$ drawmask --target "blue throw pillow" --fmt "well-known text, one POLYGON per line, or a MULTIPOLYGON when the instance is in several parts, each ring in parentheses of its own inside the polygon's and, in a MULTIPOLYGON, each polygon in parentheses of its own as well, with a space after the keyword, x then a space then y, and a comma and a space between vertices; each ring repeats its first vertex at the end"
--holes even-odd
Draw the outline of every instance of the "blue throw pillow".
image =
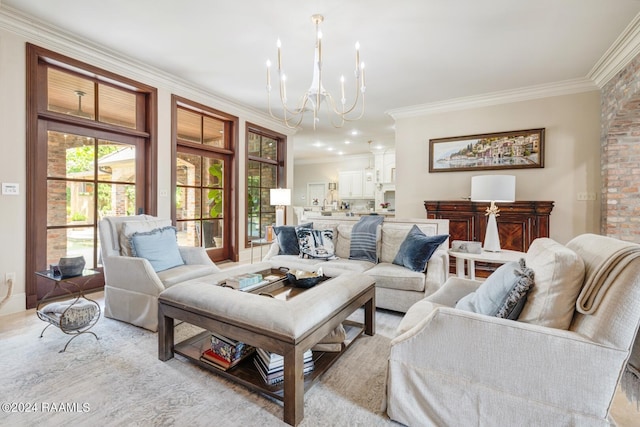
MULTIPOLYGON (((279 255, 300 255, 299 248, 298 237, 296 233, 296 226, 278 226, 273 228, 279 248, 279 255)), ((300 224, 299 227, 308 228, 313 228, 313 223, 300 224)))
POLYGON ((133 256, 147 259, 150 263, 153 269, 158 272, 185 264, 178 249, 176 228, 171 226, 162 228, 155 229, 149 232, 143 232, 133 233, 130 238, 132 253, 133 256))
POLYGON ((427 236, 414 224, 402 243, 398 252, 392 264, 401 265, 413 271, 420 272, 424 272, 428 261, 439 246, 446 241, 449 236, 445 235, 427 236))
POLYGON ((526 267, 525 260, 521 258, 520 262, 509 262, 499 267, 484 281, 476 291, 469 294, 458 301, 455 307, 459 309, 502 318, 517 320, 526 302, 528 292, 534 284, 534 274, 532 269, 526 267))

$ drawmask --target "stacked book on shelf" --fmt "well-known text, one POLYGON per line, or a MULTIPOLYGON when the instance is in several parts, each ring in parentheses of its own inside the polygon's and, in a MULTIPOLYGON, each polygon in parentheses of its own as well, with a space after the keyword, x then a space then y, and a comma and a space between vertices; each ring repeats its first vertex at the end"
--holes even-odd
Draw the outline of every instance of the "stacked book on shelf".
MULTIPOLYGON (((266 384, 273 385, 282 382, 284 379, 284 357, 280 355, 258 348, 255 356, 253 359, 255 366, 266 384)), ((314 364, 312 350, 310 349, 304 353, 303 358, 304 364, 303 369, 303 373, 306 374, 314 370, 314 364)))
POLYGON ((226 337, 215 333, 211 333, 211 348, 203 352, 200 359, 222 370, 227 370, 232 368, 251 355, 255 352, 255 348, 247 344, 226 337))

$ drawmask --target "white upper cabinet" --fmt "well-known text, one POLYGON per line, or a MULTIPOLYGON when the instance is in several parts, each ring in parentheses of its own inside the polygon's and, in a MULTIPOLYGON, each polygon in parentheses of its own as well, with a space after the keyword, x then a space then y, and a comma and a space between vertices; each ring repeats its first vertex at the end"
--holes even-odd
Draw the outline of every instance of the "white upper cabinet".
POLYGON ((375 189, 376 185, 375 178, 375 174, 373 169, 363 171, 363 198, 375 198, 375 189))
POLYGON ((375 164, 376 174, 375 181, 378 183, 395 183, 395 151, 391 152, 379 153, 375 155, 375 164))
POLYGON ((339 172, 339 178, 338 195, 340 199, 374 199, 376 186, 374 169, 369 170, 349 171, 339 172))
POLYGON ((343 172, 339 172, 339 177, 338 194, 340 199, 362 198, 364 193, 363 190, 363 171, 345 171, 343 172))

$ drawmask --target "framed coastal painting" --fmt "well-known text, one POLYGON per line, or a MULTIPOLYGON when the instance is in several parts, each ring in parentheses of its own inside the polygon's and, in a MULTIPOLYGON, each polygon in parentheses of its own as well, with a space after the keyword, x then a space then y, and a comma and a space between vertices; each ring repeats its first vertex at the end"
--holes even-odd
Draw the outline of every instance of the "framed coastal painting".
POLYGON ((433 139, 429 139, 429 172, 469 171, 530 168, 544 168, 544 142, 545 128, 535 129, 483 134, 433 139))

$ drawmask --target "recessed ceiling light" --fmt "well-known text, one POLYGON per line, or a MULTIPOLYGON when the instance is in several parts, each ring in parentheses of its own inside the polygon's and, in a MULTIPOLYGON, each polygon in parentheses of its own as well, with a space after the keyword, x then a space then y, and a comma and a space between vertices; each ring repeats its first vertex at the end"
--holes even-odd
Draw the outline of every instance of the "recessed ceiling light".
POLYGON ((351 135, 355 136, 358 135, 359 132, 356 130, 352 130, 351 133, 351 135))
POLYGON ((312 144, 312 145, 316 147, 321 147, 325 145, 322 142, 318 141, 312 144))
POLYGON ((348 144, 350 144, 352 142, 348 140, 344 140, 346 141, 343 143, 348 144))
POLYGON ((332 151, 335 149, 332 147, 328 147, 327 151, 328 149, 328 151, 332 151))

